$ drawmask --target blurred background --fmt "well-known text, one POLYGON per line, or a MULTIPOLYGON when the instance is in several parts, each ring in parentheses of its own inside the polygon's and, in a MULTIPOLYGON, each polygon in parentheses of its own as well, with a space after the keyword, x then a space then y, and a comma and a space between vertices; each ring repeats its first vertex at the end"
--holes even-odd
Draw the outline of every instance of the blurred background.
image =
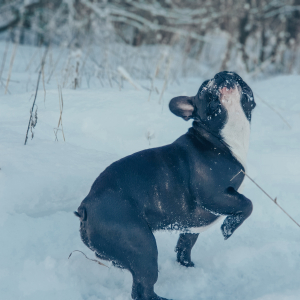
POLYGON ((58 47, 72 51, 72 56, 81 57, 80 72, 84 73, 83 64, 88 61, 93 63, 100 73, 106 73, 108 64, 111 74, 102 76, 112 80, 117 69, 121 64, 134 78, 147 79, 156 76, 166 76, 160 69, 171 71, 172 76, 197 76, 206 77, 222 70, 232 70, 242 75, 246 74, 254 78, 279 74, 298 74, 300 70, 300 0, 155 0, 10 0, 0 0, 0 40, 17 44, 58 47))

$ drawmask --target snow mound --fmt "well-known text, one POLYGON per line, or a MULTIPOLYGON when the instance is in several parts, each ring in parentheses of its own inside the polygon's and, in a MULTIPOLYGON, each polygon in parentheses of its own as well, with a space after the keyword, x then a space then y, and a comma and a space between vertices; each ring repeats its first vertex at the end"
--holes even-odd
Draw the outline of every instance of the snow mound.
MULTIPOLYGON (((63 89, 64 107, 62 116, 65 140, 58 131, 56 142, 53 129, 57 127, 59 116, 58 92, 52 85, 46 86, 46 101, 44 102, 42 87, 37 100, 38 120, 33 139, 23 146, 32 99, 29 101, 34 85, 26 93, 17 88, 7 95, 1 92, 0 101, 0 124, 1 128, 0 145, 0 192, 2 208, 0 212, 0 239, 2 243, 0 261, 0 287, 2 299, 46 300, 58 299, 87 300, 130 300, 131 278, 129 273, 113 267, 105 268, 85 259, 83 255, 76 251, 68 261, 68 254, 75 249, 83 251, 93 259, 93 253, 82 244, 79 235, 79 221, 72 213, 87 194, 95 178, 113 161, 142 149, 168 144, 184 133, 191 124, 172 115, 168 109, 168 102, 172 97, 186 94, 194 96, 203 80, 199 78, 181 79, 180 85, 174 84, 167 89, 159 105, 159 95, 153 93, 149 101, 149 90, 136 90, 128 82, 122 90, 102 87, 76 90, 63 89)), ((192 252, 195 268, 187 269, 176 264, 174 249, 179 234, 160 232, 156 234, 159 251, 159 278, 155 288, 159 295, 176 300, 204 299, 209 300, 290 300, 299 299, 300 241, 299 229, 258 189, 246 179, 244 194, 253 201, 254 210, 251 216, 228 241, 224 241, 218 225, 201 234, 192 252)), ((300 113, 298 86, 300 76, 283 76, 251 84, 257 104, 253 117, 250 147, 248 159, 248 173, 288 211, 300 223, 299 195, 300 162, 299 155, 300 113)), ((15 71, 14 78, 23 84, 24 73, 15 71)), ((163 81, 156 81, 159 87, 163 86, 163 81)), ((146 82, 139 82, 142 87, 146 82)))

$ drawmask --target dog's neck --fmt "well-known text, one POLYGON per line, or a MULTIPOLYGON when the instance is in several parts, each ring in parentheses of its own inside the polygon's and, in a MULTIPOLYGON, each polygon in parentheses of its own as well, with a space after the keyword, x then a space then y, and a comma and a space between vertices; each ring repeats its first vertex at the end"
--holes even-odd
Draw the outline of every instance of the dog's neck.
POLYGON ((210 128, 203 123, 197 120, 193 122, 193 127, 189 129, 189 133, 193 135, 199 139, 204 139, 208 140, 212 143, 221 148, 229 150, 234 157, 241 163, 244 169, 246 169, 246 160, 248 149, 249 144, 250 124, 243 112, 243 115, 246 121, 240 115, 241 119, 240 126, 236 125, 237 120, 232 117, 228 116, 228 120, 222 130, 218 132, 214 132, 210 130, 210 128))
POLYGON ((246 168, 246 160, 249 146, 250 128, 250 123, 245 114, 241 105, 240 98, 241 97, 240 92, 237 87, 236 89, 227 90, 222 94, 221 98, 222 106, 226 107, 227 113, 227 119, 225 124, 223 128, 221 129, 220 134, 225 143, 228 145, 232 153, 239 162, 246 168))
POLYGON ((193 127, 188 130, 189 134, 191 134, 197 138, 197 139, 202 140, 204 139, 210 142, 218 147, 223 149, 224 150, 230 150, 230 147, 223 140, 221 135, 217 132, 213 132, 210 128, 200 121, 196 119, 193 123, 193 127))

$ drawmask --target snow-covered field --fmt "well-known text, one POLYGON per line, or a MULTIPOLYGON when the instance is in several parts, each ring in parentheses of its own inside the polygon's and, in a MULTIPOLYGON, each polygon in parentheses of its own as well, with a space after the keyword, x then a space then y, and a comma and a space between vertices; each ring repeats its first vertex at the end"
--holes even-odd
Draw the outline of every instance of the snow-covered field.
MULTIPOLYGON (((76 249, 85 252, 90 258, 94 258, 94 254, 81 243, 79 232, 79 220, 73 214, 100 172, 115 160, 142 149, 168 144, 184 133, 191 124, 171 114, 168 109, 168 102, 173 96, 195 94, 204 78, 181 79, 179 84, 169 85, 162 99, 163 103, 159 104, 159 95, 153 93, 149 102, 149 91, 143 90, 137 91, 127 82, 122 89, 94 85, 88 88, 62 90, 64 104, 62 118, 65 142, 59 130, 56 142, 53 129, 57 127, 59 116, 59 99, 55 80, 46 85, 46 100, 42 84, 37 99, 38 119, 33 138, 25 147, 24 142, 37 75, 37 71, 29 73, 26 69, 31 54, 24 48, 17 51, 23 51, 24 60, 19 57, 14 66, 9 87, 10 94, 4 95, 3 84, 0 90, 0 195, 1 199, 0 220, 0 298, 8 300, 51 300, 55 299, 72 300, 130 300, 131 275, 108 264, 109 268, 99 266, 76 251, 68 261, 69 253, 76 249)), ((229 240, 224 241, 218 224, 200 235, 192 253, 196 268, 188 269, 176 264, 174 248, 179 234, 162 232, 156 234, 159 252, 159 278, 155 288, 160 296, 176 300, 296 300, 300 299, 300 229, 286 216, 250 181, 246 180, 244 194, 253 201, 254 210, 251 216, 234 234, 229 240)), ((296 220, 300 223, 300 203, 299 194, 300 172, 300 107, 299 88, 300 76, 279 76, 250 84, 254 92, 281 114, 290 126, 256 96, 257 105, 253 116, 250 148, 248 160, 248 174, 279 202, 296 220)), ((163 81, 156 80, 158 90, 163 87, 163 81)), ((5 80, 9 67, 7 62, 3 75, 5 80)), ((146 86, 151 83, 144 81, 139 84, 146 86)), ((4 43, 0 47, 3 54, 4 43)))

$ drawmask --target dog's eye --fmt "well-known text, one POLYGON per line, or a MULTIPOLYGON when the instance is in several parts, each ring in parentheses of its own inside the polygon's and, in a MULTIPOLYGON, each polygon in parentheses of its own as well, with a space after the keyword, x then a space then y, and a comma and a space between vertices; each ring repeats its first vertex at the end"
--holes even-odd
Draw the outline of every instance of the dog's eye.
POLYGON ((210 109, 212 112, 216 110, 219 106, 219 103, 216 101, 211 101, 209 105, 210 109))
POLYGON ((252 94, 250 93, 245 93, 244 91, 242 92, 243 94, 244 101, 249 102, 254 102, 254 97, 250 95, 252 94))
POLYGON ((254 109, 256 105, 254 101, 254 98, 250 96, 248 95, 250 94, 244 94, 243 92, 242 97, 241 101, 242 105, 242 106, 244 110, 244 111, 248 111, 250 112, 254 109))
POLYGON ((239 85, 240 85, 241 89, 242 89, 242 93, 253 98, 252 95, 253 95, 252 91, 248 85, 241 79, 239 80, 237 80, 239 85))
POLYGON ((252 93, 251 89, 247 86, 243 86, 242 89, 242 93, 246 95, 250 98, 251 98, 252 93))

